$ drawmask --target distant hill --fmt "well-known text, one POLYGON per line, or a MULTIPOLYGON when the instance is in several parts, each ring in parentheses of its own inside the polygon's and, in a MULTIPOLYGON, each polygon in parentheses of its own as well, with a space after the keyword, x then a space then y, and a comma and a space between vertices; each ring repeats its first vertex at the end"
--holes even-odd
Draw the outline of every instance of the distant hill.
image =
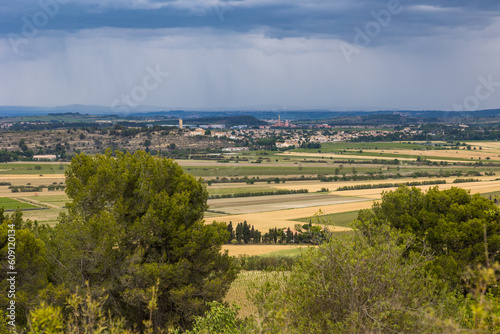
MULTIPOLYGON (((427 110, 420 111, 410 110, 349 111, 338 111, 314 109, 296 110, 255 110, 242 108, 234 110, 187 110, 173 109, 156 106, 139 106, 128 113, 116 113, 108 106, 84 105, 77 104, 68 106, 46 107, 4 106, 0 106, 0 117, 11 116, 20 116, 43 115, 61 113, 75 113, 95 115, 117 115, 128 118, 142 118, 146 117, 163 118, 201 119, 206 118, 210 122, 214 122, 213 118, 227 118, 245 116, 251 116, 258 120, 267 119, 277 119, 280 115, 282 120, 300 121, 305 120, 328 120, 342 118, 353 118, 370 116, 375 115, 399 115, 404 118, 436 119, 451 118, 476 117, 481 118, 496 117, 500 117, 500 109, 495 109, 459 112, 455 111, 427 110)), ((373 119, 366 119, 368 123, 377 122, 373 119)))
POLYGON ((269 124, 266 122, 258 119, 253 116, 245 115, 240 116, 218 117, 206 117, 200 118, 190 119, 185 122, 186 125, 190 124, 201 125, 218 124, 222 124, 228 127, 236 126, 241 125, 245 125, 249 127, 254 126, 265 125, 269 124))

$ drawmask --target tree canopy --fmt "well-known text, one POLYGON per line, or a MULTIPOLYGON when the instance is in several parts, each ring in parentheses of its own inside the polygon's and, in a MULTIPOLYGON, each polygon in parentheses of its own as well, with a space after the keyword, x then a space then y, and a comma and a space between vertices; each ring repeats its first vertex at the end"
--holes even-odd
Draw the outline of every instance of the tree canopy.
POLYGON ((454 187, 441 191, 437 186, 425 192, 418 188, 401 187, 394 191, 384 192, 381 201, 374 204, 372 210, 361 210, 358 216, 359 224, 364 231, 387 222, 392 227, 415 235, 419 241, 418 248, 429 247, 436 258, 429 267, 437 276, 444 279, 454 287, 461 285, 461 278, 468 266, 475 266, 479 264, 486 265, 485 240, 485 234, 487 240, 488 256, 490 261, 498 261, 500 254, 500 223, 499 216, 500 212, 493 202, 477 194, 472 195, 466 190, 454 187))
POLYGON ((201 315, 207 308, 206 301, 221 300, 237 273, 230 256, 221 253, 221 246, 228 238, 225 224, 217 223, 206 225, 202 219, 207 206, 207 192, 201 181, 183 172, 182 168, 171 160, 152 156, 144 152, 139 151, 133 154, 121 153, 90 156, 82 154, 76 156, 67 170, 66 191, 72 202, 67 204, 68 214, 63 216, 60 223, 45 236, 54 268, 51 278, 56 284, 64 284, 72 290, 89 282, 90 289, 96 291, 103 289, 109 292, 108 307, 134 324, 142 324, 149 316, 147 304, 151 297, 147 290, 159 281, 155 326, 175 325, 188 328, 196 315, 201 315))

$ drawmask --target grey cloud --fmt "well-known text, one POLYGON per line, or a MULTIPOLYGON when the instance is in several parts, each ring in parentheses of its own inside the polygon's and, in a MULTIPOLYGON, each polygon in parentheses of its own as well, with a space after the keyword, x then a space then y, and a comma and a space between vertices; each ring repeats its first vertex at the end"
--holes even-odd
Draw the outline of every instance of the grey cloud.
MULTIPOLYGON (((373 18, 371 12, 382 10, 387 7, 389 0, 349 0, 331 1, 265 0, 218 1, 214 0, 185 0, 175 1, 119 0, 91 1, 75 0, 61 6, 60 13, 51 20, 44 29, 71 31, 107 27, 141 29, 186 28, 211 28, 223 31, 249 32, 266 27, 268 35, 275 38, 325 36, 329 38, 338 38, 351 43, 353 36, 353 29, 357 26, 362 27, 373 18)), ((450 28, 467 27, 474 29, 481 29, 491 24, 500 14, 500 4, 496 1, 454 1, 400 0, 405 11, 391 20, 391 26, 375 41, 378 45, 416 36, 433 34, 436 29, 444 27, 450 28), (433 11, 419 10, 417 6, 425 6, 454 10, 433 11)), ((40 9, 35 1, 21 0, 8 0, 0 4, 0 35, 20 32, 23 25, 22 16, 28 18, 40 9)), ((46 2, 55 0, 40 0, 46 2)))

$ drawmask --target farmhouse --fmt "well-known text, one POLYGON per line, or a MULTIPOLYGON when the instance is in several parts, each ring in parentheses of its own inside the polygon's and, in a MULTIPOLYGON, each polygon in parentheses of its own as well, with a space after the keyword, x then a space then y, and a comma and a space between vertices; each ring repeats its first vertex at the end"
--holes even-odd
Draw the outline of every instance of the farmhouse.
POLYGON ((56 155, 34 155, 33 158, 37 160, 55 160, 57 158, 56 155))

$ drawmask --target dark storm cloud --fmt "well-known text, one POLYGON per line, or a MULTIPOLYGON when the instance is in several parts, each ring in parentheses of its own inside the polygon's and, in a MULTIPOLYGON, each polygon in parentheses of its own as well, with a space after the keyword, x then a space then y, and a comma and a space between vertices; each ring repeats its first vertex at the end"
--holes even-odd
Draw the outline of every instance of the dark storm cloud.
MULTIPOLYGON (((226 1, 204 0, 196 1, 112 1, 61 1, 58 12, 41 29, 72 31, 107 27, 141 29, 184 28, 211 28, 245 33, 265 27, 267 35, 274 38, 293 37, 317 37, 338 38, 351 43, 354 27, 358 26, 362 28, 368 22, 374 19, 372 13, 384 10, 390 1, 385 0, 299 1, 258 1, 254 0, 226 1)), ((430 1, 401 0, 402 13, 391 19, 391 27, 375 41, 380 44, 394 42, 401 38, 432 34, 436 29, 466 27, 470 29, 484 29, 500 14, 500 3, 496 1, 456 1, 452 0, 430 1)), ((44 0, 36 1, 21 0, 17 1, 5 1, 0 4, 0 33, 4 36, 9 33, 20 33, 26 20, 33 20, 33 15, 42 10, 43 6, 58 0, 44 0)))
POLYGON ((495 82, 494 90, 487 100, 480 100, 477 108, 496 108, 500 105, 500 67, 497 62, 500 51, 500 5, 499 1, 413 0, 353 0, 332 1, 328 0, 242 0, 238 1, 194 0, 159 1, 148 0, 2 0, 0 6, 0 105, 49 105, 84 104, 114 105, 114 101, 137 91, 152 68, 170 73, 155 90, 147 91, 147 98, 135 99, 143 105, 156 105, 176 108, 235 107, 262 105, 295 106, 341 110, 406 109, 447 109, 474 99, 475 87, 486 77, 495 82), (365 45, 355 43, 364 39, 365 45))

